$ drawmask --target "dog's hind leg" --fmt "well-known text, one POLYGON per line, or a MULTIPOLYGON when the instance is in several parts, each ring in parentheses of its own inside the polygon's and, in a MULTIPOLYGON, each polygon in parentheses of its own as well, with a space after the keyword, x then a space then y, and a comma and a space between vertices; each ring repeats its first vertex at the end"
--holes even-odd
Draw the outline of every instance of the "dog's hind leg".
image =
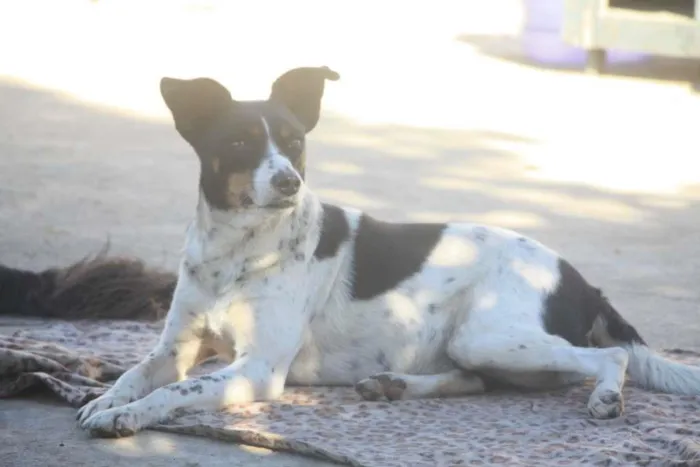
MULTIPOLYGON (((503 324, 503 328, 480 329, 466 325, 458 329, 448 345, 448 354, 458 365, 467 370, 488 372, 492 370, 507 382, 516 384, 529 372, 534 376, 554 373, 561 377, 562 383, 586 377, 596 377, 596 386, 589 399, 588 408, 591 415, 596 418, 610 418, 619 416, 624 408, 621 392, 624 382, 628 359, 628 352, 619 346, 604 349, 575 347, 560 337, 548 334, 541 328, 503 324), (508 372, 514 372, 515 379, 508 380, 508 372)), ((551 378, 546 379, 545 385, 551 382, 551 378)))
POLYGON ((386 372, 375 375, 360 381, 355 386, 356 391, 366 400, 377 400, 385 397, 390 400, 399 400, 441 397, 449 397, 482 393, 486 390, 483 380, 479 376, 460 369, 456 369, 445 373, 430 375, 415 375, 386 372))

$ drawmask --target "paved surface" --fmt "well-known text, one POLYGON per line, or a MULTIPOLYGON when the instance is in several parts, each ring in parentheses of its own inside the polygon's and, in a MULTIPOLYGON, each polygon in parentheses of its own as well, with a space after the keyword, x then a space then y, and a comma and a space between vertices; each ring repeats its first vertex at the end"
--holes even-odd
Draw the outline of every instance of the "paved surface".
MULTIPOLYGON (((0 43, 13 45, 4 48, 0 96, 0 261, 36 269, 69 262, 101 247, 109 238, 114 252, 138 255, 160 265, 173 268, 196 198, 197 162, 171 126, 157 92, 158 77, 210 75, 222 80, 238 98, 265 97, 272 79, 289 67, 324 63, 340 71, 342 80, 328 85, 324 118, 309 142, 309 182, 325 200, 360 207, 385 218, 407 220, 476 220, 518 229, 556 248, 608 293, 614 303, 656 347, 700 348, 698 268, 700 261, 700 137, 700 98, 687 81, 700 76, 697 63, 614 53, 609 75, 598 78, 579 73, 583 55, 562 45, 538 18, 523 16, 523 2, 514 0, 417 2, 412 6, 389 1, 369 7, 301 0, 291 7, 267 0, 244 6, 182 7, 180 2, 144 2, 137 9, 132 2, 52 2, 27 0, 0 4, 0 43), (515 36, 524 19, 539 29, 515 36)), ((197 439, 146 433, 120 442, 88 441, 73 427, 72 410, 38 402, 8 401, 0 403, 0 465, 122 465, 309 465, 309 461, 197 439)))
POLYGON ((79 430, 74 429, 75 411, 64 406, 58 406, 50 401, 34 401, 13 400, 2 402, 0 414, 0 465, 8 467, 33 466, 57 466, 125 467, 134 465, 156 467, 254 467, 260 466, 291 467, 308 467, 336 465, 314 461, 304 457, 273 452, 267 450, 249 447, 240 447, 236 445, 198 437, 184 436, 147 431, 135 437, 117 440, 90 439, 79 430))

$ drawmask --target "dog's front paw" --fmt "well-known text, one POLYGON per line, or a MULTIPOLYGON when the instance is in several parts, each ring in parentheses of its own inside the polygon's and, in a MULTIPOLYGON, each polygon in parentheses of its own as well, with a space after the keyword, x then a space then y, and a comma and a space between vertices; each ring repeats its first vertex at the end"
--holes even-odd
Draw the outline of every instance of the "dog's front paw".
POLYGON ((391 373, 381 373, 360 381, 355 385, 355 389, 363 399, 373 401, 385 397, 390 400, 399 400, 404 398, 404 393, 407 387, 406 382, 398 375, 391 373))
POLYGON ((126 405, 133 401, 129 397, 119 396, 108 391, 108 392, 97 398, 89 402, 79 409, 76 417, 79 422, 82 423, 93 415, 109 409, 126 405))
POLYGON ((593 391, 588 403, 588 409, 591 416, 597 419, 607 419, 619 417, 622 413, 624 408, 624 403, 622 394, 618 391, 607 389, 602 389, 593 391))
POLYGON ((108 438, 132 436, 143 427, 146 422, 143 416, 130 405, 126 405, 101 411, 91 416, 81 423, 81 428, 88 431, 91 436, 108 438))

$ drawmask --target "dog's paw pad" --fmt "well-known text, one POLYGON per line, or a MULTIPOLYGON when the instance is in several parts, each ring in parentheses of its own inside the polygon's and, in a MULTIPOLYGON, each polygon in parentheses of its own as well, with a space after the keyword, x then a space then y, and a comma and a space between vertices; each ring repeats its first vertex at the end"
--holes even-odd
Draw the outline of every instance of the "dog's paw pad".
POLYGON ((380 373, 358 382, 355 386, 356 391, 366 400, 374 401, 385 397, 389 400, 399 400, 403 398, 407 385, 405 381, 400 376, 390 373, 380 373))
POLYGON ((383 394, 390 400, 398 400, 402 399, 407 386, 406 382, 402 378, 391 373, 380 373, 382 374, 375 375, 369 378, 376 381, 381 385, 383 394))
POLYGON ((624 401, 620 392, 612 390, 603 390, 599 391, 596 391, 592 394, 588 404, 588 409, 591 416, 597 419, 605 419, 616 418, 620 416, 624 409, 624 401))
POLYGON ((384 396, 383 391, 381 384, 377 381, 371 378, 367 378, 356 383, 355 388, 356 392, 365 400, 372 401, 378 400, 384 396))

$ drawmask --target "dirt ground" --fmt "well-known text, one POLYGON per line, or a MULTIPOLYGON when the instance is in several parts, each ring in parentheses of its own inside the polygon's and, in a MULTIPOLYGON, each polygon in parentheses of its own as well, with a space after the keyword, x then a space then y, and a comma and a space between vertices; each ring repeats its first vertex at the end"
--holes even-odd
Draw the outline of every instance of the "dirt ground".
MULTIPOLYGON (((197 161, 173 129, 157 91, 159 76, 213 76, 228 85, 236 98, 265 97, 274 77, 293 66, 325 64, 341 72, 341 81, 327 85, 326 110, 308 145, 309 184, 327 201, 354 206, 388 219, 429 221, 472 220, 518 229, 557 249, 606 292, 617 307, 655 347, 700 349, 700 229, 700 137, 700 97, 687 82, 700 77, 698 62, 616 53, 605 77, 581 75, 582 53, 564 46, 548 28, 518 33, 525 3, 515 0, 485 2, 447 1, 364 5, 310 1, 241 3, 197 2, 119 2, 53 2, 25 0, 0 4, 0 41, 4 47, 0 76, 0 262, 34 269, 68 263, 109 243, 114 253, 135 255, 173 269, 196 199, 197 161)), ((49 402, 0 401, 0 465, 25 465, 143 465, 311 465, 308 460, 198 439, 144 433, 129 441, 89 441, 73 427, 73 410, 49 402)))

